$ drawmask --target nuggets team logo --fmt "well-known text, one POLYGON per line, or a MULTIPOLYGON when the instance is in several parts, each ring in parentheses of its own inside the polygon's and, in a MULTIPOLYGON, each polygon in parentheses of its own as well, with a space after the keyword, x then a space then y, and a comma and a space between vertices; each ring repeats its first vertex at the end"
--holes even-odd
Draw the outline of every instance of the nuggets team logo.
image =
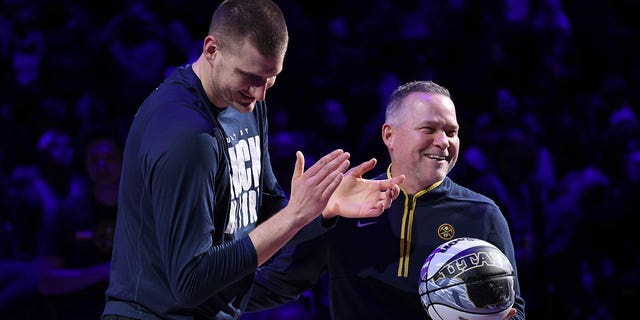
POLYGON ((454 237, 455 233, 453 226, 447 223, 444 223, 439 226, 437 230, 437 233, 440 238, 444 240, 450 240, 454 237))

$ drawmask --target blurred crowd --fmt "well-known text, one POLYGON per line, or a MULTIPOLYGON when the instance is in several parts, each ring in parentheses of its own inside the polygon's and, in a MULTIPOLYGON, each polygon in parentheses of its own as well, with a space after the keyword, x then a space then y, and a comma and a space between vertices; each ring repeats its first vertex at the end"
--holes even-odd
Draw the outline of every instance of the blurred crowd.
MULTIPOLYGON (((633 216, 640 211, 640 58, 639 3, 630 0, 540 1, 516 0, 304 1, 276 0, 285 13, 291 38, 283 72, 268 95, 271 157, 280 182, 288 190, 297 149, 304 151, 309 163, 338 146, 352 153, 352 164, 376 157, 379 161, 371 176, 385 171, 389 160, 379 135, 387 97, 399 84, 414 80, 434 80, 451 90, 461 125, 461 158, 450 176, 457 182, 495 199, 510 223, 517 256, 520 281, 529 319, 618 319, 640 294, 640 257, 633 216)), ((156 1, 2 0, 0 7, 0 269, 0 319, 87 319, 73 310, 80 303, 100 309, 109 260, 122 148, 130 123, 142 101, 176 66, 194 61, 208 29, 209 19, 219 1, 156 1)), ((322 284, 295 302, 270 311, 247 315, 245 319, 327 319, 326 289, 322 284)))

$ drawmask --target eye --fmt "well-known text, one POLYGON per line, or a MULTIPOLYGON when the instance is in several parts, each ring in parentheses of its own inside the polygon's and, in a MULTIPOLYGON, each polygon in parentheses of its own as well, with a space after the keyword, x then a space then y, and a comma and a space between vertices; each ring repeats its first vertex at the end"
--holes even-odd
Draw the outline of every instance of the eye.
POLYGON ((252 86, 259 87, 265 84, 266 80, 263 79, 263 78, 255 76, 249 76, 247 77, 249 81, 249 82, 252 86))
POLYGON ((252 74, 245 72, 239 71, 240 75, 244 78, 249 85, 255 87, 260 87, 266 84, 269 80, 254 74, 252 74))
POLYGON ((427 126, 426 126, 418 128, 420 131, 426 134, 433 134, 436 130, 435 128, 427 126))

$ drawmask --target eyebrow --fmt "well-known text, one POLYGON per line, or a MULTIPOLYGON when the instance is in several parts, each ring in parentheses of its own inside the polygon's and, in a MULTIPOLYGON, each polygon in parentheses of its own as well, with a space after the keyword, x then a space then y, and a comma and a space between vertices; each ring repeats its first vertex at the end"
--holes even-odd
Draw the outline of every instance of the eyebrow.
POLYGON ((247 71, 243 70, 239 68, 236 68, 237 72, 244 76, 248 77, 251 81, 260 82, 266 82, 268 79, 273 78, 277 76, 277 74, 272 76, 264 77, 260 75, 247 71))
POLYGON ((418 123, 419 126, 441 126, 448 130, 459 130, 460 127, 459 124, 455 124, 445 123, 438 121, 430 120, 426 120, 418 123))

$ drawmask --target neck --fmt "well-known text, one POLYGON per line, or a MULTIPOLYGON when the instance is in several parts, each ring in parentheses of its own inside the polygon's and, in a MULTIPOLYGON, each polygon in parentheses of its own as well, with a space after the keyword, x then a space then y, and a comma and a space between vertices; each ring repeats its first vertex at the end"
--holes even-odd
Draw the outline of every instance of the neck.
POLYGON ((192 64, 192 68, 194 72, 199 79, 206 94, 208 98, 216 107, 220 108, 224 108, 228 105, 221 100, 217 98, 214 90, 213 81, 213 70, 210 66, 205 55, 203 54, 192 64))

